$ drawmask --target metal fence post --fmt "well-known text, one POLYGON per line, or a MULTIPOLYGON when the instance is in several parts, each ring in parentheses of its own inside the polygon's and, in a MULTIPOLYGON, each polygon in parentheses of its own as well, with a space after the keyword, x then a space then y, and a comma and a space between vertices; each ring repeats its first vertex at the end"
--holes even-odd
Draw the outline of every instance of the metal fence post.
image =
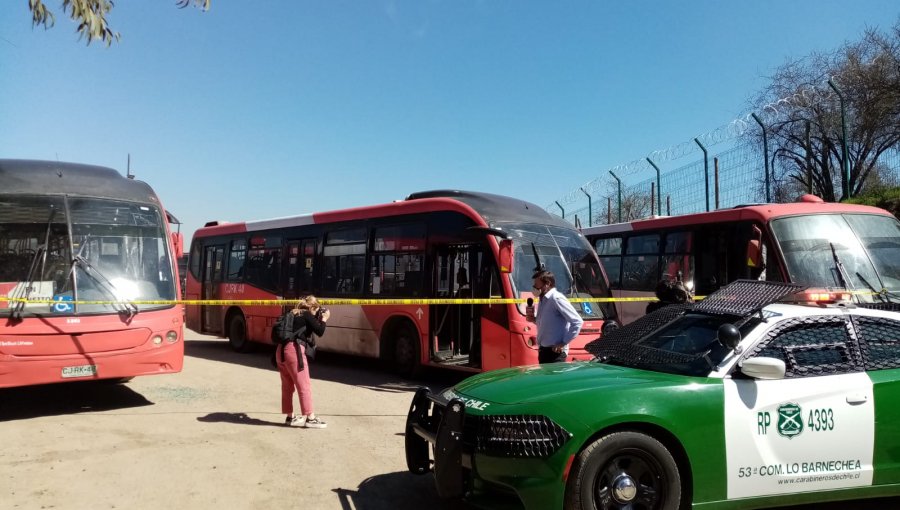
POLYGON ((657 209, 662 216, 661 201, 661 189, 660 170, 658 166, 648 157, 646 159, 650 165, 654 168, 656 172, 657 194, 657 209))
POLYGON ((832 79, 828 79, 828 84, 836 93, 840 102, 842 130, 842 159, 843 189, 844 199, 851 198, 852 193, 850 188, 849 175, 849 166, 847 142, 847 133, 845 109, 845 105, 844 98, 840 90, 837 88, 832 79))
POLYGON ((715 205, 715 209, 718 210, 720 206, 719 193, 719 162, 718 157, 714 157, 714 187, 715 205))
POLYGON ((582 188, 578 188, 588 197, 588 203, 589 223, 589 227, 592 226, 592 198, 590 194, 589 194, 581 187, 582 188))
POLYGON ((618 217, 617 222, 622 223, 622 195, 621 180, 610 170, 609 172, 617 182, 618 188, 618 217))
POLYGON ((703 152, 704 156, 705 187, 705 197, 706 211, 709 212, 710 210, 709 189, 708 154, 707 150, 699 140, 697 137, 693 139, 703 152))
POLYGON ((771 197, 768 154, 767 131, 765 126, 756 114, 757 113, 751 113, 752 118, 758 123, 762 130, 763 136, 764 154, 765 176, 766 202, 771 203, 771 197))
POLYGON ((561 209, 562 213, 562 218, 565 219, 565 212, 564 208, 560 205, 558 201, 555 201, 556 205, 561 209))
POLYGON ((808 193, 813 194, 812 173, 812 161, 811 163, 812 151, 811 140, 810 136, 811 124, 809 120, 805 120, 806 148, 806 153, 805 157, 807 178, 808 178, 808 193))

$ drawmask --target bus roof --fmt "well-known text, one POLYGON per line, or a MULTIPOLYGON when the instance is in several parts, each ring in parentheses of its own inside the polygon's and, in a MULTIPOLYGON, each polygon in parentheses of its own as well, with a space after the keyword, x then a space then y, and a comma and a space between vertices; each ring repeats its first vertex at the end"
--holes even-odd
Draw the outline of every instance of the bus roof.
POLYGON ((875 207, 851 204, 820 202, 794 202, 790 203, 777 203, 745 205, 708 212, 694 213, 677 216, 662 216, 585 228, 581 232, 586 236, 604 234, 704 224, 713 224, 744 220, 756 220, 764 223, 773 218, 797 215, 814 214, 859 213, 892 216, 888 211, 875 207))
POLYGON ((294 216, 243 222, 209 222, 197 232, 203 235, 218 235, 285 227, 326 223, 438 211, 455 211, 466 215, 482 226, 491 226, 505 222, 536 223, 570 229, 574 228, 571 224, 532 203, 510 197, 488 193, 454 190, 433 190, 413 193, 404 199, 390 203, 317 213, 310 213, 294 216))
POLYGON ((118 172, 110 168, 76 163, 30 160, 0 159, 0 182, 4 183, 1 193, 10 194, 66 195, 92 197, 106 197, 138 202, 151 202, 159 205, 155 194, 150 186, 142 181, 125 178, 118 172))

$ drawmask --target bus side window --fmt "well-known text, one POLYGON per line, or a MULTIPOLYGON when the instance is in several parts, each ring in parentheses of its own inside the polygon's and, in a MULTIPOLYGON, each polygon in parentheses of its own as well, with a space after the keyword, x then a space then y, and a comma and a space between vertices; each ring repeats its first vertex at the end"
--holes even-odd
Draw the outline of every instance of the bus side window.
POLYGON ((665 279, 675 281, 680 277, 682 281, 687 282, 693 281, 694 275, 693 232, 673 232, 666 234, 664 252, 662 264, 662 272, 661 279, 665 279))
POLYGON ((189 264, 188 268, 191 274, 196 280, 200 280, 200 268, 202 256, 202 242, 194 239, 189 257, 189 264))
POLYGON ((654 291, 659 279, 659 266, 660 238, 659 234, 632 236, 627 239, 623 260, 621 277, 622 279, 621 286, 623 290, 654 291))
POLYGON ((706 295, 728 283, 728 238, 731 230, 727 224, 723 227, 716 226, 699 230, 695 233, 696 259, 695 277, 694 282, 696 295, 706 295))
POLYGON ((617 289, 621 288, 621 283, 620 279, 621 273, 622 251, 622 237, 612 237, 610 238, 603 238, 595 240, 594 247, 598 255, 599 259, 608 278, 610 288, 617 289))
POLYGON ((422 295, 424 285, 423 280, 424 251, 425 247, 425 225, 418 223, 413 224, 379 227, 374 229, 373 246, 370 258, 370 275, 367 292, 371 294, 376 294, 415 297, 422 295))
POLYGON ((240 239, 238 240, 233 240, 231 244, 227 269, 226 281, 243 281, 244 265, 246 257, 247 243, 246 239, 240 239))

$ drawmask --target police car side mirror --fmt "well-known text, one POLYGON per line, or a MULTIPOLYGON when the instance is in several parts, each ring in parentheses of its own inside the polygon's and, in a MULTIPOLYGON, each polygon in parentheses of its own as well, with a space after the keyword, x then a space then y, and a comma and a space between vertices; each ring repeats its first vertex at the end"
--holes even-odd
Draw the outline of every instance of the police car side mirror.
POLYGON ((604 337, 613 331, 619 328, 619 324, 614 320, 606 320, 603 324, 601 330, 601 335, 604 337))
POLYGON ((719 326, 717 333, 717 339, 720 344, 731 350, 735 350, 741 341, 741 334, 738 328, 732 324, 728 323, 719 326))
POLYGON ((784 361, 776 358, 762 357, 757 357, 744 360, 738 365, 742 374, 755 379, 763 379, 768 380, 783 379, 786 371, 786 367, 784 361))

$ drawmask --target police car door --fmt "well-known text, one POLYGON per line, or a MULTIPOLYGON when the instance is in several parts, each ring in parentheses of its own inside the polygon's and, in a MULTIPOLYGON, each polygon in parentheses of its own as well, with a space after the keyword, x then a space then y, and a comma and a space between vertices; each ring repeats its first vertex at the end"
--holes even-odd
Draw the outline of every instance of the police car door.
POLYGON ((900 321, 888 317, 853 315, 852 319, 856 330, 865 362, 867 374, 872 381, 874 394, 876 423, 874 447, 875 484, 900 484, 900 340, 900 321))
POLYGON ((727 477, 727 495, 728 499, 801 492, 817 491, 871 485, 873 476, 874 405, 872 383, 863 369, 858 345, 847 317, 831 315, 787 319, 774 324, 761 340, 743 356, 743 360, 756 357, 776 358, 785 362, 786 372, 783 379, 772 380, 750 379, 734 369, 731 379, 724 380, 727 477))

